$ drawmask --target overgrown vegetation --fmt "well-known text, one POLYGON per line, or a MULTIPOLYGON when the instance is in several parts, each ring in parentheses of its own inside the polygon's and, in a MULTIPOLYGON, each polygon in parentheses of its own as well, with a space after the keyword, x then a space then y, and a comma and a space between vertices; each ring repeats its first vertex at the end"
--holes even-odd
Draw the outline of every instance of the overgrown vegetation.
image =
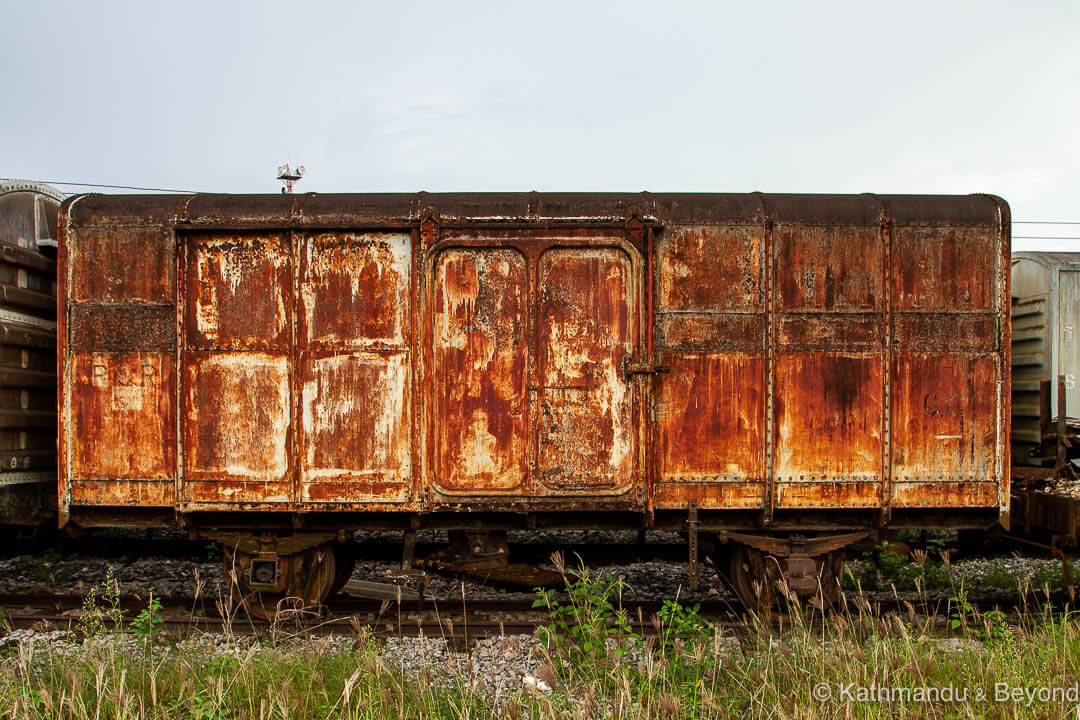
POLYGON ((605 664, 610 654, 617 658, 626 655, 628 643, 640 642, 642 636, 633 630, 627 613, 622 606, 623 591, 629 589, 622 580, 603 573, 594 573, 581 562, 575 579, 571 580, 566 573, 562 557, 558 554, 553 557, 556 567, 566 579, 567 601, 561 604, 550 589, 539 588, 533 608, 547 608, 552 622, 539 630, 540 641, 547 647, 554 650, 559 666, 565 669, 581 665, 605 664))
POLYGON ((29 571, 33 580, 40 582, 61 582, 69 580, 73 574, 70 566, 65 566, 65 562, 69 564, 77 557, 73 555, 63 555, 59 548, 51 547, 45 550, 40 560, 35 562, 29 571))
POLYGON ((100 586, 91 587, 83 599, 83 605, 78 625, 78 633, 84 637, 93 638, 123 627, 124 613, 121 604, 119 582, 110 566, 106 571, 106 578, 100 586))
POLYGON ((150 596, 147 607, 141 610, 131 623, 131 628, 144 644, 149 643, 157 637, 163 628, 164 624, 160 599, 150 596))
MULTIPOLYGON (((1029 572, 1022 577, 1018 572, 1002 565, 1002 557, 996 560, 969 560, 954 564, 950 559, 950 551, 939 541, 931 539, 924 548, 908 550, 902 546, 884 545, 849 562, 844 584, 844 589, 852 592, 897 591, 903 592, 943 590, 952 591, 962 583, 971 590, 978 589, 1016 590, 1018 585, 1022 581, 1033 587, 1065 587, 1064 569, 1060 561, 1055 559, 1028 559, 1029 572)), ((1070 559, 1070 575, 1073 579, 1080 577, 1080 564, 1070 559)))
MULTIPOLYGON (((825 617, 797 606, 779 623, 751 617, 747 625, 714 624, 700 615, 698 607, 678 602, 678 588, 653 617, 629 616, 622 602, 632 591, 622 580, 582 566, 565 574, 566 586, 562 595, 538 590, 537 606, 550 616, 537 641, 538 676, 509 694, 493 695, 478 686, 467 662, 417 669, 398 665, 362 627, 349 643, 330 646, 323 640, 278 637, 253 646, 230 636, 223 647, 169 637, 161 631, 161 604, 153 599, 130 621, 120 612, 116 579, 88 593, 81 632, 89 639, 80 646, 21 645, 0 659, 0 716, 14 718, 232 718, 544 718, 883 718, 1047 718, 1074 717, 1080 665, 1080 622, 1074 614, 1034 605, 1013 613, 977 608, 960 582, 938 614, 926 614, 909 602, 900 613, 881 613, 864 594, 850 592, 841 607, 825 617), (123 637, 113 632, 118 626, 134 632, 123 637)), ((922 582, 930 558, 918 559, 894 574, 912 573, 922 582)))

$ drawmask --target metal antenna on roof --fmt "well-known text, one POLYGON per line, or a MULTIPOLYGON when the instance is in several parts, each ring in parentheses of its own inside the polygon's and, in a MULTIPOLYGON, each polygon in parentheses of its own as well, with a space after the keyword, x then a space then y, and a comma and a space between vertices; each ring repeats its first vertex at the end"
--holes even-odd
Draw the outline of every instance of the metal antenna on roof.
POLYGON ((294 184, 302 178, 306 169, 302 166, 297 166, 293 171, 287 162, 285 165, 279 166, 277 178, 283 182, 282 193, 292 194, 294 184))

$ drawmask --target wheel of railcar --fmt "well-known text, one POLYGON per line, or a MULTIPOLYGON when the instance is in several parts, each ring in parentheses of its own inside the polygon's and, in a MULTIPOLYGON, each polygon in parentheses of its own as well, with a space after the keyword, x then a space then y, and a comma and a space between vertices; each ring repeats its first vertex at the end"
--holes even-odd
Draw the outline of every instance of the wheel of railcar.
POLYGON ((328 597, 332 597, 341 591, 347 583, 351 576, 357 560, 354 549, 350 545, 344 544, 338 544, 334 546, 335 574, 328 597))
POLYGON ((843 569, 843 553, 838 551, 825 554, 813 558, 815 580, 811 578, 812 587, 785 584, 789 569, 787 560, 744 545, 738 545, 730 551, 730 579, 735 592, 746 608, 765 616, 784 614, 788 609, 789 597, 784 597, 784 589, 812 607, 828 609, 837 601, 840 595, 843 569))
POLYGON ((778 611, 778 582, 782 576, 782 571, 775 557, 743 545, 738 545, 730 552, 730 581, 738 597, 747 609, 765 615, 770 615, 778 611))
POLYGON ((234 598, 251 615, 272 621, 285 611, 304 611, 322 603, 331 595, 337 575, 335 554, 331 545, 325 544, 280 557, 266 558, 239 550, 226 550, 223 560, 225 574, 230 583, 234 598))
POLYGON ((808 601, 813 605, 828 608, 836 604, 840 597, 844 565, 844 556, 842 551, 836 551, 827 554, 817 559, 819 579, 819 590, 808 601))

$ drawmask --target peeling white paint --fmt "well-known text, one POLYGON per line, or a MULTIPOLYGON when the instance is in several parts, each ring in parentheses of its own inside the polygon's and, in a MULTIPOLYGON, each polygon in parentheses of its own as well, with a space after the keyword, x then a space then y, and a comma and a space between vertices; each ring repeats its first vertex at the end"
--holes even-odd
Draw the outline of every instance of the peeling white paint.
MULTIPOLYGON (((218 428, 218 453, 207 466, 188 468, 199 472, 222 473, 242 477, 280 479, 285 477, 288 469, 287 437, 290 424, 290 397, 288 360, 285 356, 251 352, 238 353, 214 353, 202 357, 197 364, 189 367, 188 409, 185 420, 197 438, 200 423, 212 424, 218 428), (197 385, 203 377, 213 375, 220 384, 218 400, 212 407, 200 408, 197 403, 198 393, 197 385), (256 423, 254 418, 268 419, 270 423, 256 423)), ((186 462, 193 463, 197 453, 185 453, 186 462)))
MULTIPOLYGON (((276 276, 291 263, 291 253, 280 237, 245 237, 219 236, 208 242, 198 243, 195 247, 196 256, 195 269, 199 289, 195 304, 196 329, 208 342, 215 343, 231 340, 265 339, 261 338, 235 336, 235 330, 228 338, 222 335, 230 330, 221 328, 221 309, 234 307, 237 303, 236 295, 259 297, 259 293, 246 290, 245 285, 265 282, 268 275, 276 276), (219 288, 226 294, 224 298, 219 293, 219 288)), ((272 298, 265 298, 273 303, 275 322, 270 334, 275 335, 286 326, 288 318, 284 291, 276 287, 272 298)))
POLYGON ((302 409, 306 451, 303 473, 305 481, 379 472, 398 478, 410 477, 412 471, 408 405, 410 382, 408 355, 403 352, 398 354, 359 353, 326 357, 315 360, 311 369, 312 379, 305 382, 302 392, 302 409), (370 433, 369 441, 370 455, 348 459, 355 460, 346 467, 317 467, 315 438, 324 433, 350 439, 370 433), (361 378, 368 376, 365 370, 374 370, 375 382, 363 383, 361 378), (338 378, 349 385, 333 385, 333 378, 338 378), (364 396, 355 395, 356 390, 367 392, 364 396), (366 425, 373 415, 374 421, 366 425))
MULTIPOLYGON (((312 235, 304 239, 305 274, 299 284, 308 342, 342 343, 350 347, 359 348, 376 343, 403 344, 408 323, 408 292, 412 254, 410 236, 406 233, 328 233, 312 235), (320 327, 316 312, 323 289, 332 279, 344 276, 348 283, 352 302, 339 303, 356 306, 355 299, 361 296, 366 272, 373 268, 378 285, 377 295, 384 297, 392 315, 389 332, 379 337, 365 335, 358 331, 344 337, 335 332, 334 328, 320 327)), ((356 307, 357 312, 372 315, 374 308, 356 307)))
POLYGON ((111 408, 115 411, 138 412, 142 410, 143 406, 143 387, 131 385, 129 386, 114 386, 112 389, 111 408))

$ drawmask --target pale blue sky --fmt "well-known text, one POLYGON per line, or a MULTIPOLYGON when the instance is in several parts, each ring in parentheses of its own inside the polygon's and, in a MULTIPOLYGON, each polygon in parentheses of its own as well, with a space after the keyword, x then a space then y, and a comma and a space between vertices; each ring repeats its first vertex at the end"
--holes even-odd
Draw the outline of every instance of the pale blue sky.
MULTIPOLYGON (((1080 2, 613 3, 227 2, 40 2, 0 0, 0 57, 5 91, 0 123, 0 176, 228 192, 279 192, 274 170, 286 160, 304 163, 308 174, 296 189, 329 192, 511 190, 614 191, 999 193, 1011 203, 1015 220, 1080 220, 1076 178, 1080 175, 1080 2)), ((1014 235, 1080 235, 1078 226, 1016 226, 1014 235)), ((1016 241, 1014 246, 1080 249, 1080 241, 1016 241)))

